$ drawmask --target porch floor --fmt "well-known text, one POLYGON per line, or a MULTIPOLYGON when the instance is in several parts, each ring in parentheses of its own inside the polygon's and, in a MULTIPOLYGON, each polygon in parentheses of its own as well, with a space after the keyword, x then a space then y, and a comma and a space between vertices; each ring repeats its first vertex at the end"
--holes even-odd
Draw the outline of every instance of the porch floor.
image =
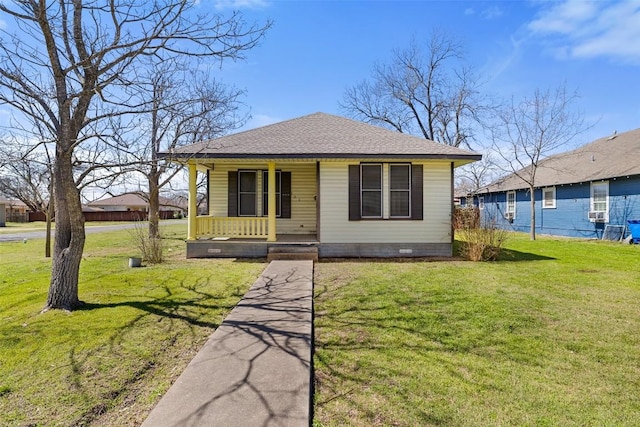
POLYGON ((196 241, 221 243, 228 242, 237 243, 244 242, 274 245, 283 244, 318 244, 319 242, 316 234, 276 234, 276 242, 269 242, 263 238, 238 238, 216 237, 198 237, 196 241))

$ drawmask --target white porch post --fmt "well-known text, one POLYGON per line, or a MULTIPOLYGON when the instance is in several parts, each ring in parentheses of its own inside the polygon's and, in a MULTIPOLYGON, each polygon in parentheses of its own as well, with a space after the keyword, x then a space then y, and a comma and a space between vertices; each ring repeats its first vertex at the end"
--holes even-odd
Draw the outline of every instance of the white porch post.
POLYGON ((189 172, 189 186, 188 209, 188 229, 187 240, 196 240, 196 227, 197 205, 197 173, 196 164, 193 162, 189 162, 188 166, 189 172))
POLYGON ((276 173, 275 162, 268 162, 268 234, 267 241, 273 242, 276 241, 276 173))

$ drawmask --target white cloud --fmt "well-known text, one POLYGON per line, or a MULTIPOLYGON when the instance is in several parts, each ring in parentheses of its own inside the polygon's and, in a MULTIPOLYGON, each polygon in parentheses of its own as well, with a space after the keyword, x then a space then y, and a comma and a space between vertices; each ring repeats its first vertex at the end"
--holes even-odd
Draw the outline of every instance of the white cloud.
POLYGON ((482 10, 481 15, 484 19, 489 20, 495 19, 500 17, 503 15, 503 11, 497 6, 493 6, 482 10))
POLYGON ((261 9, 265 8, 269 6, 269 2, 266 0, 214 0, 214 7, 218 10, 222 10, 231 9, 235 10, 244 9, 261 9))
POLYGON ((615 3, 603 2, 589 2, 578 0, 568 0, 564 2, 542 10, 538 17, 527 26, 531 35, 541 37, 550 44, 557 57, 562 58, 585 58, 606 57, 613 58, 627 62, 640 63, 640 3, 636 0, 627 0, 615 3))
MULTIPOLYGON (((479 11, 480 17, 486 20, 491 20, 499 17, 503 15, 503 11, 497 6, 492 6, 479 11)), ((464 10, 464 15, 468 16, 472 16, 476 14, 476 9, 469 7, 464 10)))

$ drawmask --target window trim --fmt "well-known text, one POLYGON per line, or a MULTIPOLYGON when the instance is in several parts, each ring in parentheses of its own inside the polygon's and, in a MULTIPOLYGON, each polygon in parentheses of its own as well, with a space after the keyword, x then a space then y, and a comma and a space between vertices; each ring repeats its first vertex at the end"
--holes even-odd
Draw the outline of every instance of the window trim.
POLYGON ((591 182, 590 189, 590 212, 604 212, 608 216, 610 204, 609 203, 609 181, 602 181, 598 182, 591 182), (604 203, 605 203, 605 210, 596 210, 595 208, 594 191, 595 187, 601 187, 605 188, 606 192, 604 203))
POLYGON ((237 211, 237 217, 256 217, 258 213, 258 181, 257 170, 239 169, 237 172, 238 179, 237 190, 237 204, 238 202, 237 211), (246 214, 242 214, 242 210, 241 208, 242 202, 241 194, 254 194, 254 212, 256 213, 250 215, 246 214), (252 173, 254 177, 255 185, 255 191, 251 192, 241 192, 241 173, 252 173))
POLYGON ((360 181, 359 185, 360 199, 360 219, 383 219, 384 211, 384 172, 383 163, 360 163, 360 181), (379 190, 375 189, 363 189, 363 167, 367 166, 378 166, 380 170, 380 185, 379 190), (363 210, 364 202, 364 198, 363 196, 364 192, 379 192, 380 196, 380 215, 364 215, 363 210))
POLYGON ((556 188, 557 187, 554 186, 550 187, 545 187, 540 190, 542 191, 541 196, 542 208, 545 209, 555 209, 556 207, 556 188), (545 194, 549 192, 551 192, 552 197, 551 198, 551 204, 547 206, 546 203, 547 199, 545 198, 545 194))
POLYGON ((388 168, 388 177, 389 207, 389 219, 411 219, 412 207, 412 168, 411 163, 389 163, 388 168), (392 192, 400 192, 407 193, 408 197, 408 215, 392 215, 392 205, 391 196, 392 192), (393 189, 392 186, 391 173, 391 169, 396 166, 400 166, 407 167, 408 171, 408 179, 407 183, 408 187, 407 189, 393 189))
POLYGON ((516 213, 516 190, 506 191, 506 209, 505 213, 509 214, 510 212, 515 219, 516 213), (509 197, 513 195, 513 201, 511 205, 512 209, 510 209, 510 204, 509 197))

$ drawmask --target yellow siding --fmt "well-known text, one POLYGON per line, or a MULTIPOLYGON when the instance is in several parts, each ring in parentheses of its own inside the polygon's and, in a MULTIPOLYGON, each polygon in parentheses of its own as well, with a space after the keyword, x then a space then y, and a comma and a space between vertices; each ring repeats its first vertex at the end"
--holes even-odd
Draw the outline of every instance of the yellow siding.
POLYGON ((451 167, 449 162, 434 162, 422 162, 424 169, 424 187, 423 196, 424 220, 374 220, 348 221, 348 164, 358 164, 358 162, 320 162, 320 242, 325 243, 451 243, 451 167))
MULTIPOLYGON (((305 163, 276 164, 276 169, 291 172, 292 181, 291 196, 291 218, 283 219, 277 219, 276 226, 277 234, 316 234, 316 163, 305 163)), ((216 216, 227 216, 228 204, 227 200, 228 186, 228 172, 240 169, 255 170, 267 170, 267 164, 248 163, 244 164, 216 163, 210 174, 210 201, 209 214, 216 216)), ((262 197, 258 197, 258 212, 262 212, 262 197)), ((258 188, 262 188, 262 174, 258 174, 258 188)))

